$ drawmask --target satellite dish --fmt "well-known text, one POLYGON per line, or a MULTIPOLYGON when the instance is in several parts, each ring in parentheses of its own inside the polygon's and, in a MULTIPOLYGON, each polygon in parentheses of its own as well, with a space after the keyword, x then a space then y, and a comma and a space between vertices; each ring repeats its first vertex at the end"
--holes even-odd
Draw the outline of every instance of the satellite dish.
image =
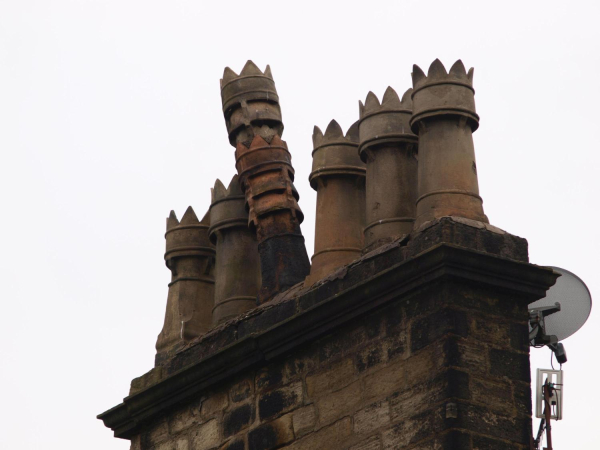
POLYGON ((555 353, 559 362, 566 362, 566 357, 563 346, 557 343, 572 335, 584 325, 590 315, 592 303, 589 290, 583 281, 568 270, 556 267, 549 267, 556 273, 561 275, 547 293, 545 297, 528 305, 530 316, 530 340, 532 346, 539 346, 548 345, 555 353))

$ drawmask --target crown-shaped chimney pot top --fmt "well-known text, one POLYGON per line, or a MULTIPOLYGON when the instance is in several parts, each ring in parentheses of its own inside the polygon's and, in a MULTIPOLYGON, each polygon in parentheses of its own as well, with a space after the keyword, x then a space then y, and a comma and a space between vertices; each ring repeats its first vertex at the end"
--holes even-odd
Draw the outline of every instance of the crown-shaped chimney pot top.
POLYGON ((342 128, 336 120, 331 120, 324 133, 321 130, 318 126, 314 126, 312 138, 313 142, 313 147, 315 150, 323 146, 339 144, 342 145, 346 145, 351 144, 358 145, 358 121, 352 124, 345 134, 345 136, 342 128))
POLYGON ((240 142, 250 142, 255 135, 259 134, 268 141, 273 134, 282 135, 284 129, 281 114, 278 97, 271 71, 268 65, 263 73, 252 61, 248 61, 239 75, 228 67, 224 71, 221 81, 221 92, 223 111, 230 143, 234 147, 240 142))
POLYGON ((231 113, 231 109, 237 104, 241 104, 245 102, 262 100, 278 104, 279 100, 270 67, 268 65, 263 73, 251 60, 248 60, 239 75, 227 66, 224 70, 223 77, 220 81, 223 110, 227 118, 231 113))
POLYGON ((317 178, 324 176, 365 176, 366 170, 364 163, 360 159, 357 152, 358 142, 358 121, 350 126, 345 135, 341 127, 337 121, 332 120, 327 127, 324 135, 318 126, 314 126, 313 137, 313 141, 314 149, 312 153, 313 158, 312 171, 308 178, 312 188, 317 190, 317 178))
POLYGON ((171 211, 167 221, 167 230, 165 234, 166 242, 166 248, 165 259, 168 265, 168 260, 174 257, 181 256, 191 256, 209 253, 214 255, 214 248, 208 240, 208 230, 210 222, 210 214, 208 211, 201 221, 198 218, 192 207, 189 206, 179 222, 174 211, 171 211))
POLYGON ((228 187, 226 189, 221 180, 217 178, 213 188, 211 188, 211 200, 212 204, 225 199, 235 197, 239 197, 243 198, 244 196, 240 186, 239 179, 238 175, 236 173, 232 178, 228 187))
POLYGON ((248 212, 245 207, 245 197, 241 189, 237 173, 231 180, 227 189, 219 179, 217 179, 214 186, 211 190, 211 194, 212 202, 210 208, 210 227, 208 231, 212 243, 216 244, 217 239, 216 232, 220 230, 239 227, 244 228, 248 228, 248 212))
POLYGON ((414 133, 418 133, 418 122, 429 117, 447 115, 463 116, 467 119, 474 132, 478 127, 479 117, 476 113, 474 98, 473 79, 473 67, 467 72, 461 60, 457 60, 447 72, 440 60, 436 58, 429 67, 427 77, 418 65, 414 65, 412 74, 413 86, 412 98, 413 102, 413 115, 409 123, 414 133))
POLYGON ((166 220, 166 229, 167 231, 179 225, 179 221, 174 210, 171 210, 169 215, 167 219, 166 220))
POLYGON ((358 127, 360 144, 359 151, 362 160, 367 161, 366 150, 376 145, 403 142, 416 143, 417 137, 410 129, 409 123, 412 112, 412 87, 405 91, 401 99, 393 88, 388 87, 383 95, 381 103, 373 92, 368 93, 364 104, 359 100, 359 113, 360 119, 358 127))
POLYGON ((267 65, 264 72, 260 70, 252 60, 248 60, 239 75, 230 68, 229 67, 225 67, 222 79, 220 81, 221 89, 236 78, 251 77, 266 77, 273 80, 272 72, 269 65, 267 65))
POLYGON ((361 120, 371 115, 387 111, 412 113, 412 101, 411 96, 412 92, 412 88, 409 88, 403 95, 401 100, 396 91, 389 85, 382 98, 381 103, 375 94, 371 91, 368 93, 364 104, 359 100, 359 116, 361 120))
POLYGON ((474 69, 472 68, 467 72, 463 63, 460 59, 453 64, 448 73, 440 59, 436 59, 430 65, 427 76, 419 66, 415 64, 413 67, 412 77, 414 90, 417 91, 426 85, 436 84, 440 82, 449 82, 454 81, 463 84, 472 89, 473 83, 473 77, 474 69))

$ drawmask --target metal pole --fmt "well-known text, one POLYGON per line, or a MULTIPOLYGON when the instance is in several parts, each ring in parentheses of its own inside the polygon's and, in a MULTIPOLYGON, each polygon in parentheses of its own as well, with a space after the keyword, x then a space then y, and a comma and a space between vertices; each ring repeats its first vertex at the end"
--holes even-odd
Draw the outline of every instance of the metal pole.
POLYGON ((547 446, 544 450, 552 450, 551 423, 551 416, 550 393, 551 389, 547 379, 543 387, 544 398, 545 406, 544 411, 546 426, 546 434, 547 446))

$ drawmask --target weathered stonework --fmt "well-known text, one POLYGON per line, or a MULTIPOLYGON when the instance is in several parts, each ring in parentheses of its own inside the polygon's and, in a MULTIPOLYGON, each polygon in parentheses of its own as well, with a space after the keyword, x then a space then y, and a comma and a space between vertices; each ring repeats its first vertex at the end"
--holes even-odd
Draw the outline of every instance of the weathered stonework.
POLYGON ((543 296, 558 276, 551 270, 528 263, 527 241, 488 224, 479 198, 471 133, 477 128, 471 76, 458 61, 448 74, 437 60, 426 77, 416 65, 413 74, 414 89, 399 99, 390 87, 380 103, 371 92, 361 109, 358 138, 353 127, 345 136, 334 121, 323 135, 317 128, 311 184, 318 192, 314 266, 307 280, 308 262, 299 225, 302 219, 288 147, 280 137, 283 130, 277 95, 269 67, 263 73, 250 61, 239 76, 226 68, 222 82, 223 107, 230 142, 235 148, 241 191, 216 184, 210 216, 199 222, 191 212, 179 223, 173 215, 168 222, 166 258, 176 283, 208 281, 214 249, 207 243, 209 234, 217 245, 217 289, 213 329, 210 313, 196 314, 214 301, 211 293, 197 290, 177 305, 171 293, 156 367, 132 382, 128 398, 98 417, 120 438, 131 439, 131 450, 380 450, 403 449, 438 450, 529 449, 531 437, 531 396, 529 368, 528 305, 543 296), (241 292, 256 289, 255 277, 244 278, 238 287, 227 274, 249 274, 250 241, 257 242, 263 283, 257 306, 233 302, 235 311, 218 311, 241 292), (233 226, 243 235, 246 221, 251 225, 250 239, 226 240, 233 226), (362 211, 367 207, 366 246, 361 246, 362 211), (366 162, 366 199, 359 183, 365 173, 357 154, 366 162), (185 336, 174 335, 180 319, 185 336))
POLYGON ((488 226, 444 217, 403 239, 381 247, 309 289, 295 289, 239 318, 222 325, 180 351, 163 369, 160 381, 150 380, 150 384, 101 417, 120 437, 139 438, 143 450, 186 441, 195 448, 271 449, 429 448, 472 449, 483 443, 509 449, 528 449, 531 417, 526 305, 543 294, 556 278, 552 271, 527 264, 526 241, 488 226), (167 428, 163 420, 144 418, 150 409, 152 416, 171 419, 167 428), (445 417, 449 405, 457 410, 457 418, 445 417), (455 240, 479 250, 454 245, 455 240))

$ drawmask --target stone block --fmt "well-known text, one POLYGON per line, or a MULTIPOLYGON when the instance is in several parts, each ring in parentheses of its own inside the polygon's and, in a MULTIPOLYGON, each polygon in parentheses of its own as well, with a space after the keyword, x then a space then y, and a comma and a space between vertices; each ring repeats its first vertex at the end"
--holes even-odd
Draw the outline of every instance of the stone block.
POLYGON ((165 418, 163 418, 156 421, 150 426, 148 430, 144 435, 142 441, 142 448, 148 447, 154 445, 155 445, 167 440, 169 435, 168 424, 165 418))
POLYGON ((468 333, 468 327, 467 316, 465 312, 451 309, 443 309, 420 319, 414 321, 411 325, 411 351, 415 352, 437 341, 446 334, 451 333, 465 337, 468 333))
POLYGON ((317 373, 309 373, 306 377, 307 392, 310 399, 321 394, 335 389, 339 389, 351 383, 354 379, 354 365, 352 359, 347 358, 317 373))
MULTIPOLYGON (((382 331, 385 314, 379 313, 372 314, 364 318, 364 325, 366 334, 368 339, 371 340, 378 337, 382 334, 382 331)), ((397 308, 393 309, 388 307, 386 312, 393 314, 399 309, 397 308)), ((395 320, 398 317, 394 317, 395 320)))
POLYGON ((508 443, 504 441, 476 435, 471 438, 473 443, 472 448, 474 450, 516 450, 517 447, 508 443))
POLYGON ((470 326, 470 330, 472 337, 482 342, 489 343, 498 346, 509 346, 511 339, 511 326, 509 322, 503 321, 501 319, 478 316, 480 317, 473 317, 470 326))
POLYGON ((459 368, 473 375, 489 376, 489 368, 488 347, 484 344, 480 342, 472 340, 467 340, 450 336, 444 341, 443 356, 445 365, 459 368))
POLYGON ((345 417, 336 422, 313 433, 306 435, 289 446, 284 448, 291 450, 330 450, 343 448, 345 440, 349 438, 352 434, 352 421, 350 417, 345 417))
POLYGON ((405 380, 405 372, 406 361, 399 361, 384 367, 373 373, 368 375, 364 379, 364 393, 365 399, 383 399, 397 390, 401 380, 405 380))
POLYGON ((527 418, 521 418, 511 417, 492 410, 491 408, 477 405, 469 405, 458 403, 458 417, 455 421, 455 426, 463 429, 476 431, 479 435, 487 435, 488 437, 501 439, 524 445, 529 445, 531 430, 531 421, 527 418))
POLYGON ((504 382, 495 382, 487 379, 475 378, 471 378, 469 385, 469 389, 471 393, 471 399, 474 403, 486 406, 495 411, 500 411, 508 414, 512 414, 514 410, 513 398, 511 386, 504 382))
POLYGON ((291 414, 288 414, 273 421, 263 424, 249 432, 248 437, 249 450, 268 450, 281 447, 281 446, 294 440, 294 433, 291 414))
POLYGON ((361 403, 361 384, 359 380, 342 389, 323 396, 317 399, 316 403, 319 413, 320 424, 325 425, 330 423, 349 413, 352 413, 357 406, 361 403))
POLYGON ((394 336, 390 336, 381 341, 381 345, 385 355, 387 361, 400 357, 408 358, 407 351, 407 344, 406 346, 407 337, 405 331, 394 336))
POLYGON ((347 354, 353 354, 356 348, 363 345, 368 339, 367 333, 365 327, 358 327, 350 325, 339 329, 338 332, 316 343, 316 347, 319 353, 319 361, 322 363, 328 361, 332 362, 340 359, 347 354))
POLYGON ((255 380, 256 390, 258 391, 267 390, 278 386, 282 384, 284 379, 284 373, 285 367, 283 363, 279 362, 269 364, 268 366, 262 368, 256 373, 255 380))
POLYGON ((233 403, 237 403, 245 400, 252 395, 252 386, 249 380, 246 379, 234 385, 230 390, 230 397, 233 403))
POLYGON ((191 446, 193 450, 209 450, 215 448, 217 448, 220 443, 218 424, 217 419, 213 419, 196 428, 191 433, 191 446))
POLYGON ((292 413, 292 420, 295 437, 299 437, 310 432, 314 429, 317 419, 316 411, 315 406, 311 404, 296 410, 292 413))
POLYGON ((162 443, 155 447, 155 450, 189 450, 189 445, 187 437, 179 437, 177 439, 162 443))
POLYGON ((375 435, 349 448, 348 450, 380 450, 382 445, 379 435, 375 435))
POLYGON ((445 377, 438 377, 435 380, 419 384, 411 388, 398 391, 389 397, 390 412, 391 420, 393 423, 410 418, 414 415, 428 410, 431 406, 444 400, 447 396, 449 380, 445 377))
POLYGON ((223 445, 218 449, 220 450, 246 450, 246 445, 244 439, 233 439, 229 441, 228 441, 223 445))
POLYGON ((445 407, 438 407, 436 408, 427 410, 404 419, 390 428, 382 432, 382 442, 384 450, 398 449, 403 448, 420 441, 444 430, 446 426, 443 419, 445 411, 445 407))
POLYGON ((358 411, 354 416, 354 433, 359 434, 368 434, 376 430, 387 426, 390 422, 390 406, 388 401, 381 401, 372 404, 358 411))
POLYGON ((364 372, 364 371, 384 362, 387 360, 387 352, 384 352, 380 341, 374 345, 368 347, 357 353, 355 360, 356 360, 356 366, 359 372, 364 372))
POLYGON ((529 383, 521 382, 513 382, 513 390, 514 402, 518 416, 530 417, 532 413, 532 396, 531 398, 532 391, 531 387, 529 383))
POLYGON ((138 434, 134 436, 133 436, 131 440, 130 450, 141 450, 141 436, 142 435, 138 434))
POLYGON ((302 375, 314 370, 317 365, 316 358, 312 351, 300 353, 300 356, 295 356, 289 357, 285 363, 285 367, 284 371, 286 379, 291 381, 295 379, 300 378, 302 375))
POLYGON ((456 430, 450 430, 430 439, 425 439, 424 441, 420 441, 418 444, 411 448, 411 450, 457 450, 472 450, 471 443, 471 438, 469 434, 456 430))
POLYGON ((271 418, 291 410, 303 404, 303 388, 301 382, 296 382, 287 386, 267 392, 267 393, 260 395, 258 403, 259 415, 261 421, 271 418))
POLYGON ((248 403, 235 407, 226 413, 223 420, 223 432, 225 438, 236 434, 241 430, 249 426, 255 420, 255 408, 253 404, 248 403))
POLYGON ((187 407, 173 413, 169 418, 169 430, 171 434, 177 434, 187 429, 196 423, 200 422, 200 412, 195 408, 187 407))
POLYGON ((212 392, 201 404, 201 416, 204 420, 217 414, 220 413, 226 409, 229 403, 229 401, 227 393, 222 391, 212 392))
POLYGON ((529 353, 530 348, 529 345, 529 329, 527 323, 511 323, 509 332, 510 336, 510 344, 513 349, 522 352, 529 353))
POLYGON ((530 382, 530 367, 529 356, 530 355, 495 349, 491 349, 489 354, 490 362, 490 372, 493 376, 500 377, 505 377, 512 380, 530 382))

